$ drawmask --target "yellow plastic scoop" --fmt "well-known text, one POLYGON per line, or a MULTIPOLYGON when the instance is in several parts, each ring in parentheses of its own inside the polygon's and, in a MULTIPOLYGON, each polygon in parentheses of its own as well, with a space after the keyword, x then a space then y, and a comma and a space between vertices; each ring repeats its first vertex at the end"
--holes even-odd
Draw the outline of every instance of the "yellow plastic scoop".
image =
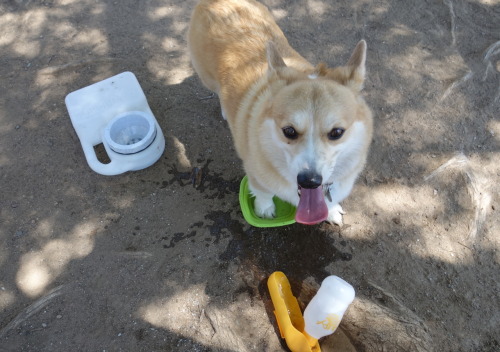
POLYGON ((268 287, 274 307, 274 313, 276 317, 281 336, 286 342, 292 352, 320 352, 321 350, 317 340, 306 333, 304 329, 304 319, 297 300, 292 293, 290 284, 286 276, 281 272, 275 272, 268 278, 268 287))

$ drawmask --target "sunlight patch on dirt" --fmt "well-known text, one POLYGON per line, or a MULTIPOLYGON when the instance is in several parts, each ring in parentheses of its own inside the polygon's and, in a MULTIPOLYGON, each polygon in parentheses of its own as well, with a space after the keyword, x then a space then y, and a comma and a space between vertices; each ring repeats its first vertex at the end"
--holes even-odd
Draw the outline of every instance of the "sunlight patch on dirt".
POLYGON ((490 5, 491 6, 500 4, 500 0, 477 0, 481 3, 486 5, 490 5))
POLYGON ((3 310, 7 308, 12 304, 13 304, 15 300, 15 296, 13 292, 9 291, 4 287, 0 285, 0 310, 3 310))
POLYGON ((309 10, 311 15, 317 16, 321 16, 325 14, 330 8, 330 6, 326 4, 322 1, 313 0, 309 0, 308 3, 309 10))
POLYGON ((180 164, 183 168, 190 168, 192 167, 191 162, 188 157, 186 153, 186 148, 184 144, 177 138, 173 137, 174 146, 177 151, 177 158, 180 164))
POLYGON ((390 186, 383 186, 373 189, 371 197, 372 197, 375 205, 385 212, 400 213, 414 213, 420 211, 422 204, 426 204, 426 209, 437 208, 441 206, 437 198, 432 198, 432 188, 429 186, 421 186, 413 188, 409 188, 405 186, 400 186, 392 185, 390 186))
POLYGON ((180 83, 192 74, 192 70, 190 66, 190 61, 188 55, 180 54, 184 49, 185 44, 172 37, 164 37, 162 38, 152 33, 144 33, 142 36, 142 41, 148 43, 147 46, 161 46, 166 54, 160 58, 152 58, 148 60, 146 64, 151 74, 155 77, 164 81, 164 83, 168 85, 180 83), (175 63, 175 68, 170 67, 175 63))
POLYGON ((400 40, 402 36, 403 37, 411 37, 409 36, 415 35, 415 30, 412 29, 402 24, 397 24, 396 26, 392 28, 389 32, 390 33, 389 35, 393 37, 389 39, 392 41, 395 40, 400 40))
POLYGON ((251 308, 248 304, 248 297, 244 298, 240 296, 232 303, 225 304, 223 309, 213 306, 210 302, 210 297, 206 294, 205 284, 198 284, 189 287, 165 299, 161 299, 146 305, 139 309, 140 318, 155 326, 167 329, 183 336, 187 336, 207 346, 244 352, 248 351, 265 350, 259 345, 265 339, 277 341, 274 330, 267 326, 261 326, 260 322, 267 320, 267 316, 259 309, 251 308), (252 343, 248 340, 248 336, 257 336, 252 343))
POLYGON ((282 9, 271 9, 272 14, 274 18, 278 21, 288 16, 288 12, 282 9))
POLYGON ((180 50, 181 48, 181 46, 178 41, 174 38, 166 37, 162 42, 162 46, 167 52, 175 50, 180 50))
MULTIPOLYGON (((7 156, 3 155, 0 155, 0 166, 6 166, 10 161, 10 160, 7 156)), ((0 131, 3 132, 5 131, 0 131)))
POLYGON ((37 9, 21 15, 16 15, 8 14, 1 17, 0 18, 0 46, 5 46, 9 45, 16 54, 29 58, 33 58, 40 54, 41 47, 40 44, 40 37, 44 28, 47 18, 45 11, 37 9))
POLYGON ((41 249, 32 251, 23 255, 20 260, 20 267, 17 273, 16 284, 23 293, 30 297, 36 297, 43 293, 52 282, 63 272, 70 261, 88 255, 94 249, 94 235, 96 231, 97 225, 92 222, 88 222, 76 226, 72 233, 67 236, 66 239, 56 239, 48 241, 41 249))
POLYGON ((495 137, 496 140, 500 142, 500 121, 492 120, 488 123, 488 127, 490 131, 490 134, 495 137))
POLYGON ((386 103, 389 105, 396 105, 402 102, 404 98, 402 90, 387 88, 386 97, 385 95, 386 103))
POLYGON ((107 37, 98 29, 88 29, 80 31, 70 43, 70 45, 75 46, 83 46, 87 47, 91 50, 94 55, 106 55, 109 51, 109 45, 107 37))
POLYGON ((205 292, 205 285, 194 285, 185 290, 178 293, 167 298, 158 300, 143 307, 139 311, 141 318, 156 326, 161 326, 180 333, 186 333, 190 330, 196 328, 193 325, 193 320, 199 320, 203 308, 208 304, 209 298, 205 292))
POLYGON ((42 239, 44 240, 50 237, 53 233, 53 225, 54 227, 53 221, 52 221, 48 219, 44 219, 39 222, 39 223, 36 229, 37 239, 42 239))
POLYGON ((172 17, 177 17, 181 15, 183 11, 183 9, 177 6, 167 5, 169 6, 165 6, 157 7, 149 11, 148 16, 150 19, 154 21, 158 21, 165 18, 172 17))
POLYGON ((12 14, 8 13, 0 16, 0 47, 11 44, 15 39, 17 34, 13 27, 19 16, 12 14))
POLYGON ((377 3, 377 5, 371 8, 373 15, 380 16, 382 16, 386 14, 389 10, 389 3, 377 3))
POLYGON ((121 194, 110 198, 109 200, 112 205, 118 209, 126 209, 132 207, 136 199, 134 195, 125 195, 121 194))
POLYGON ((357 344, 363 347, 362 350, 371 351, 428 351, 432 350, 432 340, 427 326, 424 320, 422 319, 409 308, 402 299, 372 282, 367 282, 377 294, 381 301, 386 303, 384 305, 358 295, 344 316, 343 326, 350 336, 356 339, 357 336, 363 336, 363 340, 358 340, 357 344), (382 340, 379 336, 385 336, 382 340))
POLYGON ((444 263, 466 265, 472 265, 474 262, 474 253, 471 247, 461 242, 457 242, 456 238, 448 235, 444 230, 444 234, 438 233, 434 234, 430 233, 426 236, 422 236, 419 240, 421 247, 418 253, 419 256, 423 258, 431 258, 435 260, 438 259, 444 263))
POLYGON ((63 6, 68 5, 69 5, 81 2, 80 0, 59 0, 58 3, 58 4, 63 6))

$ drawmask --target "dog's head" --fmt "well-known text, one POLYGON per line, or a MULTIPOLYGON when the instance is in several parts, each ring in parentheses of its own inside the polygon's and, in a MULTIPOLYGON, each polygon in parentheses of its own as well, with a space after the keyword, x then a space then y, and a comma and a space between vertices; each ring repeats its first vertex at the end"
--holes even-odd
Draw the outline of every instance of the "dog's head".
POLYGON ((276 90, 270 100, 266 114, 265 128, 261 131, 263 139, 269 146, 266 150, 273 154, 269 156, 285 178, 292 183, 296 183, 300 198, 297 214, 297 221, 305 223, 316 223, 325 219, 328 214, 324 193, 328 191, 329 185, 333 182, 338 182, 350 173, 358 173, 364 162, 364 156, 371 133, 370 112, 360 94, 363 85, 365 74, 366 42, 359 42, 346 66, 329 69, 323 64, 318 65, 313 71, 303 72, 287 67, 273 45, 268 46, 269 75, 274 75, 283 82, 276 90))

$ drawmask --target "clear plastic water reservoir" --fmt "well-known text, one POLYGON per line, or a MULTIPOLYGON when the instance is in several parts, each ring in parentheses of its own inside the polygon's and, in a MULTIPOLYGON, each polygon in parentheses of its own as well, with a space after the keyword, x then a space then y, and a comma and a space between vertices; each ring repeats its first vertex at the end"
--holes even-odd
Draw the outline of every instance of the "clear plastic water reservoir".
POLYGON ((130 111, 117 116, 105 127, 104 136, 105 140, 111 149, 117 153, 124 154, 132 154, 137 153, 149 147, 156 137, 156 126, 154 118, 151 115, 141 111, 130 111))

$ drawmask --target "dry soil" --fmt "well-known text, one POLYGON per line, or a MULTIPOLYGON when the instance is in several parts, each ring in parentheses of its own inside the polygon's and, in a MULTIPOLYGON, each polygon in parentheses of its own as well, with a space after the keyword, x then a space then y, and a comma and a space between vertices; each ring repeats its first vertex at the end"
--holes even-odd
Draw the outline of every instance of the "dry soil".
POLYGON ((324 351, 500 351, 500 238, 499 234, 500 116, 500 0, 337 0, 264 0, 294 47, 313 63, 344 64, 358 40, 365 38, 368 44, 366 98, 375 115, 375 132, 368 163, 351 196, 344 203, 345 225, 292 226, 270 229, 253 228, 244 222, 238 203, 238 188, 243 172, 217 99, 204 89, 190 66, 185 37, 193 0, 119 0, 3 0, 0 9, 0 351, 287 351, 277 331, 265 279, 276 270, 286 273, 301 304, 306 305, 325 276, 336 274, 354 285, 357 295, 337 332, 320 342, 324 351), (166 151, 157 163, 146 169, 112 177, 97 175, 88 166, 63 101, 68 93, 124 71, 135 72, 166 138, 166 151))

